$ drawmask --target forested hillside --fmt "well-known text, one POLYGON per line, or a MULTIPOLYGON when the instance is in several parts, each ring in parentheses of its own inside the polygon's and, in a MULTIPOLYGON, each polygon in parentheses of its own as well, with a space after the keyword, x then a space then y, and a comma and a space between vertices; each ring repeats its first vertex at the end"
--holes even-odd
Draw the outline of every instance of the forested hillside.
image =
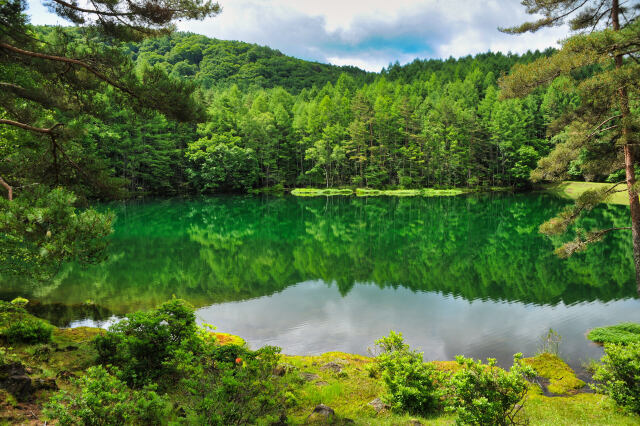
MULTIPOLYGON (((196 98, 203 112, 198 124, 176 122, 159 112, 142 112, 135 105, 125 106, 114 88, 94 93, 86 113, 75 119, 63 143, 66 162, 35 147, 38 136, 28 135, 26 140, 19 129, 5 129, 7 139, 16 141, 3 147, 7 158, 14 157, 21 167, 0 166, 0 172, 18 186, 41 180, 62 184, 87 197, 117 198, 134 193, 166 195, 185 193, 242 192, 264 187, 329 186, 356 186, 382 188, 528 186, 530 173, 539 159, 547 154, 556 141, 547 136, 547 126, 580 103, 569 80, 560 80, 521 99, 500 100, 496 81, 516 63, 528 63, 552 51, 521 55, 490 53, 445 60, 417 60, 404 66, 392 65, 377 75, 351 67, 339 67, 291 58, 269 48, 240 42, 216 40, 195 34, 179 33, 122 45, 120 51, 140 73, 150 70, 196 88, 196 98)), ((80 52, 111 48, 108 40, 92 38, 91 33, 76 29, 36 28, 42 40, 65 40, 66 48, 80 52)), ((40 123, 52 125, 64 115, 64 110, 56 108, 39 114, 40 123)), ((570 172, 579 177, 581 171, 577 162, 570 172)))
POLYGON ((344 66, 340 67, 316 62, 311 62, 287 56, 272 48, 242 42, 213 39, 201 35, 186 33, 176 33, 169 36, 147 39, 140 43, 132 43, 127 46, 133 59, 140 65, 144 63, 161 66, 172 77, 191 79, 204 89, 227 86, 234 83, 243 88, 254 87, 270 88, 280 86, 293 93, 297 93, 304 88, 323 85, 328 82, 335 82, 341 73, 349 74, 359 82, 371 81, 374 75, 352 66, 344 66))

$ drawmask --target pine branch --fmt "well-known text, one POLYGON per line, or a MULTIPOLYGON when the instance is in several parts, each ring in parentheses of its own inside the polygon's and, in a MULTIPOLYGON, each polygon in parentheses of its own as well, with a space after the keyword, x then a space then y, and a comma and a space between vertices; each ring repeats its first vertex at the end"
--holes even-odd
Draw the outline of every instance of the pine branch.
POLYGON ((25 56, 60 62, 79 66, 85 69, 110 85, 117 88, 126 93, 134 97, 137 97, 133 91, 126 87, 118 83, 85 62, 75 59, 29 51, 22 49, 16 47, 0 41, 0 48, 25 56))
POLYGON ((62 6, 79 12, 93 14, 108 16, 133 16, 137 13, 129 12, 112 12, 104 11, 89 9, 82 8, 69 3, 62 0, 50 0, 62 6))
POLYGON ((562 246, 555 250, 556 255, 562 258, 567 258, 573 255, 574 253, 583 251, 592 243, 600 240, 609 232, 620 230, 631 230, 631 227, 613 227, 611 228, 589 232, 584 239, 579 236, 574 240, 564 244, 562 246))
POLYGON ((61 126, 60 122, 50 128, 42 128, 36 127, 23 123, 11 120, 5 119, 0 119, 0 124, 4 124, 14 126, 26 130, 33 132, 44 134, 51 134, 56 127, 61 126))

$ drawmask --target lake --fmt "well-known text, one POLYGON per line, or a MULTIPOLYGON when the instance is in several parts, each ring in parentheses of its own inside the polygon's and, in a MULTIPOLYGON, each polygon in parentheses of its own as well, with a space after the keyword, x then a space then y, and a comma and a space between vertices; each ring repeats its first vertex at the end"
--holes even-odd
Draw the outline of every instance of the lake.
MULTIPOLYGON (((291 354, 315 354, 335 350, 364 354, 376 339, 394 330, 403 332, 409 344, 424 351, 425 359, 452 359, 458 354, 476 357, 496 357, 501 365, 508 365, 514 352, 532 355, 541 347, 541 338, 551 327, 561 335, 560 354, 576 369, 582 362, 602 356, 602 349, 584 338, 588 329, 625 321, 640 322, 640 301, 636 295, 629 230, 607 236, 604 241, 567 260, 557 258, 552 250, 564 240, 550 239, 538 233, 538 226, 569 203, 544 193, 492 194, 452 197, 318 197, 314 198, 227 196, 193 199, 136 201, 106 205, 118 214, 107 263, 86 268, 66 264, 52 281, 42 285, 8 278, 0 283, 0 298, 7 299, 20 295, 37 302, 33 309, 59 325, 107 325, 127 312, 153 307, 174 296, 185 299, 197 307, 198 320, 216 325, 220 331, 241 335, 253 348, 271 343, 291 354)), ((579 224, 585 229, 628 225, 628 209, 622 206, 601 205, 579 224)))

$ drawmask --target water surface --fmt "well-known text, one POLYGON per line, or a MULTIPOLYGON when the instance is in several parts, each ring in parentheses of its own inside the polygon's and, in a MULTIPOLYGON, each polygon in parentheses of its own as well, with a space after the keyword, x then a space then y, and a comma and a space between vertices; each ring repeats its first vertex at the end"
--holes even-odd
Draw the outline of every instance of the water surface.
MULTIPOLYGON (((601 350, 583 337, 588 328, 625 321, 640 321, 640 301, 636 298, 629 232, 609 235, 603 242, 565 261, 551 253, 561 240, 550 240, 538 233, 538 225, 558 212, 568 202, 543 194, 502 194, 464 197, 418 198, 374 197, 271 198, 228 196, 201 199, 134 202, 110 205, 118 214, 108 262, 85 269, 65 264, 57 278, 45 285, 6 279, 0 284, 2 299, 21 295, 40 302, 39 311, 59 324, 104 324, 109 319, 135 310, 152 307, 174 296, 186 299, 199 308, 198 317, 222 330, 244 336, 255 347, 265 344, 280 345, 286 353, 299 354, 340 350, 366 354, 373 341, 392 329, 404 332, 408 342, 424 351, 426 359, 452 359, 457 353, 477 357, 496 356, 504 365, 514 352, 534 353, 540 345, 540 336, 552 327, 562 335, 561 351, 572 365, 601 356, 601 350)), ((629 219, 626 207, 602 205, 580 224, 586 229, 626 225, 629 219)))

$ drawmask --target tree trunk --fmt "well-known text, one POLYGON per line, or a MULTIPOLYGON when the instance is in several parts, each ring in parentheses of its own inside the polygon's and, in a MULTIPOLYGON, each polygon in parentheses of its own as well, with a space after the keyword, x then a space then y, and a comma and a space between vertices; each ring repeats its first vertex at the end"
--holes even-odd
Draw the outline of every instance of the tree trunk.
POLYGON ((7 189, 8 193, 8 200, 11 201, 13 200, 13 191, 11 186, 1 177, 0 178, 0 185, 1 185, 7 189))
MULTIPOLYGON (((630 143, 631 130, 628 124, 628 119, 630 112, 628 94, 625 86, 618 88, 618 94, 622 125, 622 140, 624 144, 624 149, 626 180, 628 189, 633 247, 633 256, 636 273, 636 278, 637 290, 640 295, 640 203, 637 191, 635 187, 635 156, 634 150, 630 143)), ((619 31, 620 27, 619 20, 619 0, 613 0, 611 13, 612 21, 612 26, 615 31, 619 31)), ((623 64, 623 59, 622 55, 616 55, 615 60, 616 68, 621 68, 623 64)))

